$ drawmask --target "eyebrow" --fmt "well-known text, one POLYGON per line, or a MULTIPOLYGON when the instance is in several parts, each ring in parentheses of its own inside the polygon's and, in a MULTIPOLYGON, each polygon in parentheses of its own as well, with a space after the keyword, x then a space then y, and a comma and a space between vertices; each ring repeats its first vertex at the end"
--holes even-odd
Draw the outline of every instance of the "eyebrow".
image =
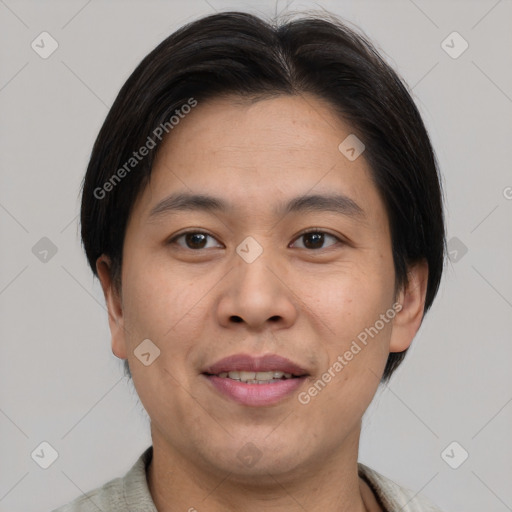
MULTIPOLYGON (((343 194, 331 194, 325 195, 315 194, 295 197, 287 203, 278 205, 274 210, 275 216, 284 216, 291 213, 316 212, 331 212, 342 215, 362 219, 366 218, 365 212, 354 200, 343 194)), ((150 220, 172 212, 185 211, 197 211, 225 213, 234 209, 233 205, 220 198, 204 194, 176 193, 168 196, 154 206, 149 213, 150 220)))

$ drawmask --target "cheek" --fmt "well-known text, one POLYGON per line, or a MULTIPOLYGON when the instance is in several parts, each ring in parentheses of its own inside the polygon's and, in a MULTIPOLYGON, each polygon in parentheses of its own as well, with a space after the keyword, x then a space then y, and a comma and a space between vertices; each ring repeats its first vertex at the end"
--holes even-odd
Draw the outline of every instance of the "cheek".
POLYGON ((329 326, 329 336, 338 338, 343 343, 352 338, 357 336, 361 330, 374 324, 379 318, 393 304, 394 286, 394 271, 387 265, 383 265, 370 269, 357 264, 352 264, 332 271, 327 275, 319 274, 305 278, 303 273, 300 280, 296 281, 299 285, 297 295, 303 297, 305 305, 329 326))
POLYGON ((184 272, 176 266, 172 267, 166 261, 160 262, 159 258, 141 263, 133 260, 126 265, 126 284, 123 288, 125 322, 127 326, 127 337, 128 355, 136 373, 140 366, 133 352, 143 339, 150 339, 161 351, 154 367, 160 370, 160 374, 150 375, 152 384, 145 380, 143 386, 159 386, 159 380, 165 384, 170 379, 169 374, 182 382, 190 378, 190 364, 192 355, 198 343, 206 337, 212 325, 212 288, 219 277, 212 272, 206 277, 204 271, 193 274, 184 272))
POLYGON ((190 400, 179 383, 187 382, 190 372, 187 362, 196 341, 200 339, 207 307, 206 301, 200 300, 211 287, 204 280, 184 278, 183 273, 172 271, 165 265, 141 263, 133 258, 125 263, 126 275, 123 283, 124 315, 127 331, 128 358, 135 387, 142 402, 155 418, 171 416, 181 417, 184 412, 184 405, 190 400), (150 339, 160 350, 158 358, 148 366, 141 364, 133 352, 144 339, 150 339), (172 404, 168 403, 162 408, 162 402, 172 388, 175 398, 172 404))
POLYGON ((383 284, 376 279, 340 279, 318 288, 318 292, 314 297, 310 296, 308 304, 317 316, 325 320, 329 328, 319 333, 321 340, 321 350, 325 350, 326 356, 320 369, 299 398, 301 404, 309 402, 313 416, 322 417, 328 409, 332 421, 323 427, 328 432, 325 437, 335 437, 342 424, 348 429, 354 426, 354 422, 361 418, 375 395, 389 352, 389 342, 391 330, 391 319, 386 323, 379 319, 392 305, 392 290, 383 290, 383 284))
MULTIPOLYGON (((347 410, 352 410, 355 417, 362 414, 371 401, 379 384, 379 376, 383 371, 389 352, 389 343, 392 325, 392 315, 386 317, 387 322, 380 319, 392 307, 394 292, 394 270, 392 264, 386 265, 359 265, 355 263, 320 279, 302 283, 302 289, 308 298, 305 302, 317 317, 323 319, 329 328, 323 329, 321 335, 323 347, 327 354, 320 379, 328 383, 324 389, 321 383, 316 386, 321 392, 316 406, 321 410, 327 404, 339 404, 339 421, 345 421, 343 417, 347 410)), ((384 258, 376 260, 384 263, 384 258)), ((314 396, 317 389, 312 389, 314 396)))
POLYGON ((124 315, 127 322, 131 324, 141 335, 146 336, 150 334, 161 339, 167 335, 171 335, 172 331, 191 315, 195 314, 194 304, 198 302, 198 298, 208 290, 205 282, 199 279, 184 278, 183 273, 172 269, 169 265, 157 260, 138 261, 134 258, 126 262, 126 274, 123 278, 124 315))

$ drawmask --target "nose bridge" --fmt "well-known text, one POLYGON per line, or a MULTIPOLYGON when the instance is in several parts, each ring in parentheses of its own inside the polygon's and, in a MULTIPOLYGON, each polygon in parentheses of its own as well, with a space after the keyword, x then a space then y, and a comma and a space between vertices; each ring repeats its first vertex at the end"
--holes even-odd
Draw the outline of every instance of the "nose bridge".
POLYGON ((268 243, 264 242, 260 236, 260 243, 254 237, 249 236, 236 248, 236 252, 239 259, 235 264, 235 288, 238 294, 245 296, 246 299, 257 298, 260 294, 262 300, 267 296, 279 293, 279 286, 274 282, 276 270, 272 273, 270 269, 278 265, 274 254, 268 243))
POLYGON ((296 315, 296 311, 291 292, 280 277, 284 274, 281 262, 278 261, 276 252, 269 248, 265 247, 253 237, 247 237, 237 248, 233 263, 234 268, 229 277, 230 281, 225 293, 221 300, 219 307, 219 312, 221 323, 238 322, 243 321, 252 327, 261 327, 269 320, 288 324, 294 321, 296 315))

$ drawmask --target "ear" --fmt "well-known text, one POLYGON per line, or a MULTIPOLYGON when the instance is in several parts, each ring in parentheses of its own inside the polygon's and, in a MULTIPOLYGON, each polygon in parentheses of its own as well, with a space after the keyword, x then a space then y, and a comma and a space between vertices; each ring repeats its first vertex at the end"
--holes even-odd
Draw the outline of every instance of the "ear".
POLYGON ((123 313, 121 297, 115 287, 112 279, 111 262, 110 257, 103 255, 96 260, 96 267, 103 291, 108 312, 112 343, 112 353, 121 359, 127 359, 127 354, 123 313))
POLYGON ((409 267, 408 274, 408 281, 400 292, 397 301, 402 307, 393 320, 393 326, 390 343, 390 352, 401 352, 405 350, 409 347, 421 324, 423 318, 428 277, 428 265, 425 259, 409 267))

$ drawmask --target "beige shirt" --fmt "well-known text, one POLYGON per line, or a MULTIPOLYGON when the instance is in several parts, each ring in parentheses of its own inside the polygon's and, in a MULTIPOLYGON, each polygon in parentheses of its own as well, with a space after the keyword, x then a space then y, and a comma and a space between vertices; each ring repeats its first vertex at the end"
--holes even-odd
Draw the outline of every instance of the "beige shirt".
MULTIPOLYGON (((101 487, 80 496, 68 504, 58 508, 51 512, 157 512, 147 484, 146 473, 146 468, 152 457, 152 445, 145 450, 125 476, 111 480, 101 487)), ((438 508, 412 491, 402 487, 368 467, 360 463, 358 463, 359 474, 367 483, 373 491, 382 509, 387 512, 442 512, 438 508)))

